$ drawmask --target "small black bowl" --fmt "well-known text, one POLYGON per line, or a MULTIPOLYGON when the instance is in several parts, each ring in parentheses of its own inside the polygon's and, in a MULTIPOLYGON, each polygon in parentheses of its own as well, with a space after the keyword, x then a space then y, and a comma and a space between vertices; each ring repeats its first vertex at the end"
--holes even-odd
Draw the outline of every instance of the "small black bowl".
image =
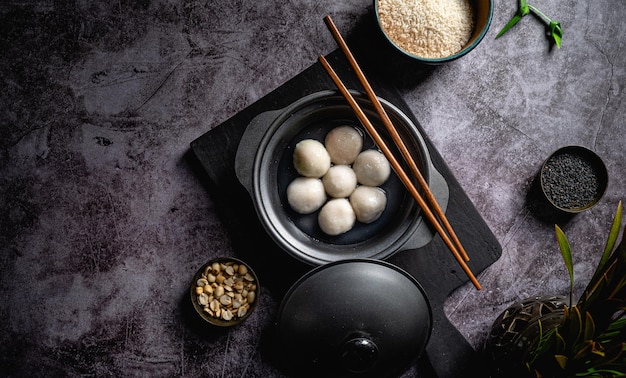
POLYGON ((591 208, 597 204, 602 197, 608 185, 608 175, 606 167, 600 157, 589 149, 579 146, 567 146, 557 150, 544 161, 539 174, 540 178, 541 191, 545 199, 556 209, 563 212, 575 214, 591 208))
MULTIPOLYGON (((194 308, 198 315, 205 321, 213 326, 222 327, 229 327, 237 325, 246 320, 252 313, 255 309, 259 300, 260 288, 258 277, 249 265, 238 259, 230 257, 220 257, 209 261, 205 264, 194 274, 190 287, 190 298, 194 308), (212 265, 218 263, 222 271, 226 266, 235 267, 235 273, 231 274, 224 274, 225 278, 233 277, 234 281, 239 281, 247 283, 254 284, 254 299, 250 302, 246 301, 244 304, 247 309, 245 314, 240 315, 234 314, 231 319, 210 315, 208 311, 209 306, 200 303, 199 299, 199 295, 196 291, 199 286, 199 279, 206 279, 207 274, 212 272, 212 265), (237 268, 241 266, 245 267, 246 274, 241 274, 237 268)), ((224 290, 226 295, 228 291, 235 293, 241 292, 235 288, 230 290, 224 290)), ((220 301, 216 296, 215 300, 220 301)))
POLYGON ((545 159, 534 179, 527 198, 530 209, 534 214, 545 221, 561 223, 565 222, 580 212, 590 209, 598 203, 603 196, 608 184, 608 175, 606 167, 600 157, 592 151, 584 147, 578 146, 567 146, 558 149, 545 159))

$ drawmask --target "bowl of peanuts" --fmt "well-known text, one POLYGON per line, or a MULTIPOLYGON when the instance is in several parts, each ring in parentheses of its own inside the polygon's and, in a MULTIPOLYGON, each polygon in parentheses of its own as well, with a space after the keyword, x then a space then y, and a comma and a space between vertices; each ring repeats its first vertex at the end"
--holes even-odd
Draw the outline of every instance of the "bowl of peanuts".
POLYGON ((191 301, 196 312, 207 322, 215 326, 228 327, 239 324, 249 317, 254 310, 258 301, 260 287, 258 279, 253 270, 245 263, 238 259, 230 257, 219 257, 208 262, 201 267, 194 276, 190 286, 191 301))

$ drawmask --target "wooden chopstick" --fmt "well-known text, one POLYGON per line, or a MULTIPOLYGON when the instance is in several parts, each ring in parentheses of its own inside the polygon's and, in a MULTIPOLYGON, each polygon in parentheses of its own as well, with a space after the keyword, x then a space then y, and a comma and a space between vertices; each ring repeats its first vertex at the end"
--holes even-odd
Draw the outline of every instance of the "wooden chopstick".
POLYGON ((346 87, 327 61, 323 56, 318 57, 320 62, 332 79, 370 135, 385 155, 400 178, 433 226, 440 235, 476 288, 480 290, 481 286, 465 262, 468 260, 467 254, 455 234, 411 156, 383 108, 346 44, 331 19, 327 15, 325 21, 350 62, 359 79, 365 88, 381 119, 390 132, 395 142, 427 195, 440 219, 449 230, 459 249, 455 245, 443 229, 439 222, 393 154, 346 87), (459 253, 461 249, 463 256, 459 253))
POLYGON ((413 174, 424 191, 425 196, 429 203, 444 226, 447 232, 452 239, 456 248, 467 262, 469 257, 430 189, 426 181, 417 166, 409 151, 390 119, 350 50, 330 16, 326 16, 324 20, 331 33, 343 52, 365 90, 367 95, 390 135, 399 149, 405 161, 409 166, 413 174))
POLYGON ((335 84, 346 99, 360 121, 378 146, 389 161, 403 183, 417 202, 426 216, 440 235, 476 288, 480 290, 481 286, 469 268, 465 260, 459 253, 450 240, 430 209, 425 202, 408 176, 384 141, 369 120, 357 102, 327 61, 324 56, 320 56, 319 61, 331 77, 335 84))

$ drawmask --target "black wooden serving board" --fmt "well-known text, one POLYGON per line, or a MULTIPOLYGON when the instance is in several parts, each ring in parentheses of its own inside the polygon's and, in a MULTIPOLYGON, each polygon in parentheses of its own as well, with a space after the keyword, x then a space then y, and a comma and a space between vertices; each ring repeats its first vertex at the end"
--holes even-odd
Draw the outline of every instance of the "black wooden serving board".
MULTIPOLYGON (((250 121, 260 113, 285 107, 301 97, 321 90, 336 89, 333 83, 319 63, 315 63, 304 71, 231 118, 191 142, 191 160, 200 165, 198 171, 231 235, 234 250, 239 257, 253 266, 264 289, 268 289, 278 302, 294 282, 303 274, 312 268, 298 261, 279 249, 265 232, 257 218, 250 196, 236 178, 234 166, 235 156, 240 140, 250 121)), ((425 353, 416 363, 419 376, 448 377, 472 376, 480 356, 445 316, 443 307, 446 298, 454 290, 469 280, 438 235, 430 243, 416 250, 401 251, 386 260, 409 272, 422 284, 431 302, 434 320, 432 334, 425 353)), ((366 72, 376 93, 397 106, 411 118, 426 140, 434 166, 444 177, 449 187, 450 195, 446 215, 470 256, 469 267, 477 275, 501 256, 501 246, 465 193, 395 87, 378 80, 375 72, 366 72)), ((337 49, 326 57, 350 89, 363 90, 341 52, 337 49)))

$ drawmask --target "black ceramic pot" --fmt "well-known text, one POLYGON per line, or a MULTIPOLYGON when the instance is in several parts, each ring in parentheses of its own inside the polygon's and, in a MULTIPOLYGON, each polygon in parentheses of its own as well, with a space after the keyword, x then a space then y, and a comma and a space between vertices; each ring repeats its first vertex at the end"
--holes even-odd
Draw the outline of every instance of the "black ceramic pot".
POLYGON ((293 285, 284 298, 279 309, 276 324, 276 353, 283 361, 283 365, 302 376, 319 377, 392 377, 402 372, 422 354, 430 337, 432 325, 432 314, 428 299, 420 284, 408 273, 389 263, 371 259, 356 259, 340 261, 323 265, 312 270, 293 285))
MULTIPOLYGON (((419 206, 394 173, 381 187, 387 194, 387 206, 378 220, 369 224, 357 223, 351 231, 335 236, 325 235, 318 226, 316 213, 306 215, 298 214, 289 207, 286 194, 287 185, 299 175, 293 166, 293 152, 296 144, 303 139, 314 139, 323 141, 326 134, 335 127, 346 124, 362 128, 353 111, 342 95, 335 91, 321 91, 307 96, 282 109, 263 113, 253 119, 242 138, 236 155, 235 168, 238 179, 250 194, 260 222, 276 244, 294 257, 311 265, 319 265, 343 259, 368 258, 384 259, 404 249, 416 249, 428 243, 433 236, 428 224, 421 217, 419 206)), ((379 99, 410 151, 435 197, 445 212, 449 196, 448 187, 443 177, 433 166, 424 139, 409 117, 388 101, 379 99)), ((355 98, 389 145, 393 144, 372 104, 364 94, 354 92, 355 98)), ((364 148, 375 148, 373 141, 365 133, 364 148)))

